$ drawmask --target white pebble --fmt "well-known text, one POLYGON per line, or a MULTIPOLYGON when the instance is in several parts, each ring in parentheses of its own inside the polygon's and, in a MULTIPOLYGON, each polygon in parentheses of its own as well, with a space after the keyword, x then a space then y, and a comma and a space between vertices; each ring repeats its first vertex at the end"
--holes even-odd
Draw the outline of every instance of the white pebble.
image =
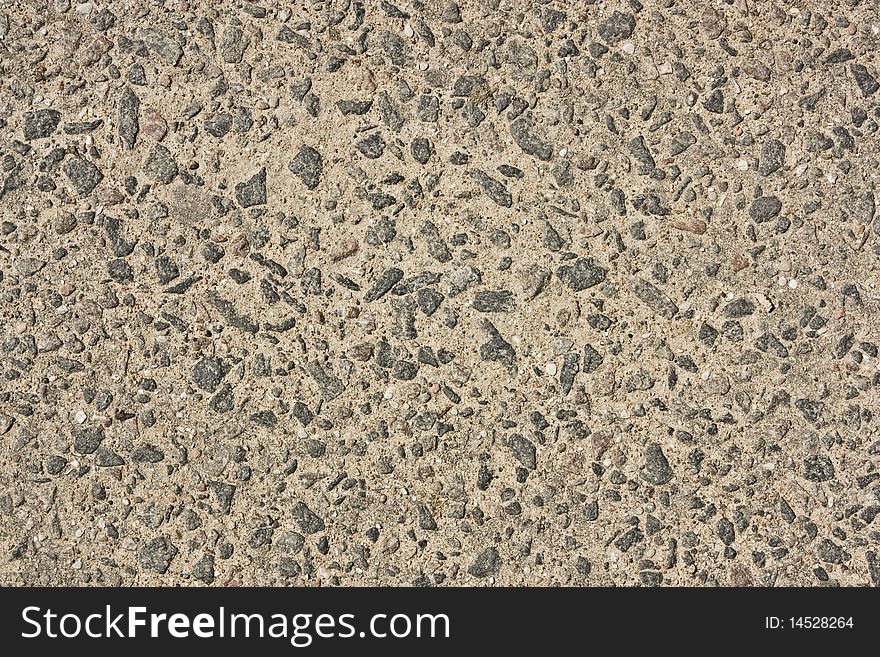
POLYGON ((632 55, 633 54, 635 50, 635 45, 631 42, 626 42, 622 44, 622 50, 628 54, 632 55))
POLYGON ((790 279, 788 282, 788 287, 792 289, 796 289, 798 285, 798 281, 795 279, 790 279))

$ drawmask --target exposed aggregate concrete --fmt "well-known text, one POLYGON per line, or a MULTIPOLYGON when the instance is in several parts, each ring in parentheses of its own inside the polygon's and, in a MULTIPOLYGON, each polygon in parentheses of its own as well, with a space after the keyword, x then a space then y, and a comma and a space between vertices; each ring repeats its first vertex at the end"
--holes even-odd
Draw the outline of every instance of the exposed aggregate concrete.
POLYGON ((0 582, 7 585, 880 585, 880 437, 877 433, 880 217, 877 209, 880 13, 871 1, 820 2, 637 0, 464 0, 460 2, 4 0, 0 5, 0 582))

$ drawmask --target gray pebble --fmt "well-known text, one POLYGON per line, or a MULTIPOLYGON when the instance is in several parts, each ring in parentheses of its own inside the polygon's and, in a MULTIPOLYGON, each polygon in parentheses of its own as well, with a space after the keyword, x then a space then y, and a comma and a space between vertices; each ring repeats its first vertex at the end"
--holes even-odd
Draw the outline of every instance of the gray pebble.
POLYGON ((323 159, 318 151, 311 147, 303 145, 290 163, 289 168, 291 172, 298 176, 303 183, 308 189, 312 190, 316 189, 319 183, 323 169, 323 159))

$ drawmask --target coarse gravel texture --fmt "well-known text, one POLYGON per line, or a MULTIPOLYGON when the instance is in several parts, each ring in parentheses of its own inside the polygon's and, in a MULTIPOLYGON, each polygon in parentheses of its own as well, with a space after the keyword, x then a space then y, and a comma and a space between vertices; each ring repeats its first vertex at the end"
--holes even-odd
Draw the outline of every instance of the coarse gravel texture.
POLYGON ((0 0, 0 582, 7 585, 756 585, 880 585, 880 439, 874 414, 880 407, 880 216, 877 212, 880 12, 875 1, 630 0, 250 1, 0 0))

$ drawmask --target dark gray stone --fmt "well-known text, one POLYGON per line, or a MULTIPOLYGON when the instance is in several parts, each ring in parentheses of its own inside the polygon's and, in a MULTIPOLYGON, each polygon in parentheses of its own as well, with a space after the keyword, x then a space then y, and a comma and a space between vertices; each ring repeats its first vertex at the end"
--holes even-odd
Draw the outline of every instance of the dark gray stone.
POLYGON ((560 266, 557 270, 557 277, 573 291, 578 292, 597 285, 605 280, 607 273, 607 269, 596 264, 592 258, 585 258, 581 257, 576 259, 573 263, 560 266))
POLYGON ((363 101, 351 100, 339 100, 336 104, 343 116, 356 115, 365 115, 370 109, 372 105, 372 100, 363 101))
POLYGON ((703 103, 703 107, 708 111, 713 113, 720 114, 724 112, 724 96, 721 89, 715 89, 703 103))
POLYGON ((380 133, 375 132, 356 143, 357 149, 366 157, 370 159, 378 159, 384 152, 386 145, 385 141, 380 133))
POLYGON ((393 268, 386 270, 375 280, 373 286, 364 294, 364 302, 369 303, 377 300, 383 296, 403 278, 403 272, 399 269, 393 268))
POLYGON ((288 167, 292 173, 298 176, 305 186, 310 190, 316 189, 319 183, 323 169, 323 159, 319 152, 312 147, 304 145, 290 163, 288 167))
POLYGON ((25 141, 47 138, 55 132, 61 119, 61 114, 58 110, 52 109, 42 109, 24 113, 24 121, 23 132, 25 141))
POLYGON ((325 401, 329 401, 338 397, 344 392, 345 386, 341 380, 337 377, 327 365, 316 360, 306 363, 306 370, 318 387, 322 397, 325 401))
POLYGON ((179 269, 175 263, 167 255, 163 255, 156 258, 155 265, 158 279, 161 285, 165 285, 179 276, 179 269))
POLYGON ((165 537, 158 537, 145 544, 138 552, 137 558, 139 563, 143 568, 151 570, 159 574, 165 574, 179 551, 170 540, 165 537))
POLYGON ((123 259, 119 258, 109 262, 107 267, 108 273, 111 279, 118 283, 125 283, 133 281, 133 272, 129 264, 123 259))
POLYGON ((274 548, 282 552, 292 555, 299 553, 302 549, 306 540, 303 535, 297 532, 291 531, 286 531, 279 536, 274 542, 274 548))
POLYGON ((51 475, 57 475, 61 473, 69 461, 65 458, 57 455, 52 455, 47 458, 45 468, 47 473, 51 475))
POLYGON ((525 153, 533 156, 543 161, 547 161, 551 160, 553 153, 553 145, 540 135, 532 121, 524 117, 520 117, 510 123, 510 130, 515 142, 525 153))
POLYGON ((299 502, 294 505, 292 512, 293 517, 299 526, 302 532, 307 535, 313 534, 321 531, 325 529, 325 524, 322 518, 317 515, 303 502, 299 502))
POLYGON ((244 54, 249 44, 249 40, 239 26, 231 25, 225 28, 222 34, 219 46, 220 54, 225 62, 234 64, 241 63, 244 54))
POLYGON ((528 439, 518 433, 512 433, 507 440, 507 445, 516 459, 526 468, 531 470, 535 470, 537 465, 537 454, 535 445, 528 439))
POLYGON ((560 390, 563 395, 567 395, 570 391, 573 385, 576 376, 579 371, 580 355, 575 352, 566 353, 563 359, 563 364, 560 370, 560 390))
POLYGON ((301 401, 295 401, 291 407, 291 412, 299 421, 304 426, 308 426, 314 417, 314 415, 310 409, 301 401))
POLYGON ((765 177, 777 171, 783 167, 786 153, 786 148, 784 144, 778 140, 774 139, 766 142, 762 148, 758 168, 758 172, 765 177))
POLYGON ((430 316, 437 310, 444 299, 444 296, 438 292, 430 288, 421 288, 416 293, 416 300, 418 306, 424 314, 430 316))
POLYGON ((439 118, 439 100, 437 96, 429 95, 421 95, 419 99, 417 107, 417 114, 421 121, 432 123, 436 123, 439 118))
POLYGON ((514 297, 513 293, 507 290, 487 290, 477 292, 473 304, 474 308, 481 312, 508 312, 514 309, 514 297))
POLYGON ((108 448, 101 446, 96 450, 95 462, 98 467, 116 467, 126 464, 123 458, 108 448))
POLYGON ((497 574, 501 568, 502 562, 499 552, 495 547, 489 547, 480 552, 474 559, 468 567, 468 573, 474 577, 483 578, 497 574))
POLYGON ((622 552, 626 552, 636 544, 644 540, 644 533, 637 527, 631 527, 630 529, 615 540, 614 545, 622 552))
POLYGON ((233 485, 218 481, 208 481, 207 484, 212 489, 220 507, 222 513, 227 515, 230 513, 234 495, 237 488, 233 485))
MULTIPOLYGON (((803 398, 795 401, 795 407, 800 410, 804 418, 810 422, 817 423, 823 411, 823 404, 821 402, 803 398)), ((812 458, 821 460, 823 462, 827 462, 830 466, 830 461, 825 456, 817 456, 812 458)))
POLYGON ((480 346, 480 356, 483 361, 499 362, 503 365, 510 371, 514 371, 516 366, 516 353, 514 349, 501 335, 493 324, 487 320, 483 320, 482 327, 490 336, 490 340, 480 346))
POLYGON ((727 317, 733 319, 739 319, 753 314, 756 308, 754 303, 744 298, 740 298, 730 302, 724 307, 723 314, 727 317))
POLYGON ((421 137, 416 137, 411 143, 411 153, 414 159, 421 164, 427 164, 432 153, 432 149, 429 140, 421 137))
POLYGON ((765 222, 777 216, 780 212, 782 208, 782 203, 776 196, 761 196, 753 201, 749 209, 749 214, 753 221, 760 223, 765 222))
POLYGON ((118 134, 124 146, 129 149, 133 148, 136 142, 139 131, 139 113, 140 101, 130 88, 126 86, 123 90, 118 103, 118 134))
POLYGON ((139 63, 134 63, 129 68, 126 74, 126 80, 130 83, 139 86, 145 86, 147 83, 146 73, 144 67, 139 63))
POLYGON ((852 51, 847 48, 841 48, 833 51, 824 57, 823 63, 828 64, 835 64, 850 61, 855 58, 852 51))
POLYGON ((247 541, 249 546, 253 549, 258 549, 267 545, 270 545, 272 541, 272 536, 274 532, 274 528, 270 527, 259 527, 251 534, 247 541))
POLYGON ((235 188, 236 197, 240 206, 244 208, 266 204, 267 199, 266 192, 266 169, 262 168, 260 171, 248 180, 237 184, 235 188))
POLYGON ((205 132, 214 137, 219 139, 225 137, 232 129, 234 121, 233 115, 227 112, 222 112, 217 115, 204 121, 204 126, 205 132))
POLYGON ((856 82, 864 97, 868 97, 874 94, 880 88, 880 84, 868 70, 864 65, 855 63, 850 64, 850 70, 856 82))
POLYGON ((865 557, 867 564, 870 577, 874 587, 880 587, 880 554, 872 550, 870 550, 865 553, 865 557))
POLYGON ((141 37, 149 48, 155 52, 169 65, 176 66, 182 57, 183 53, 182 47, 164 30, 149 27, 141 30, 141 37))
POLYGON ((392 370, 392 374, 396 379, 408 381, 414 380, 418 372, 418 365, 406 360, 398 360, 395 364, 392 370))
POLYGON ((504 184, 480 170, 473 170, 470 174, 471 178, 477 182, 489 198, 502 207, 512 207, 512 197, 504 184))
POLYGON ((643 137, 639 136, 628 142, 628 150, 641 165, 639 172, 642 175, 650 174, 656 167, 655 161, 643 137))
POLYGON ((660 445, 655 442, 647 444, 644 454, 645 460, 645 465, 642 471, 642 478, 649 483, 657 486, 666 484, 673 478, 673 471, 660 445))
POLYGON ((817 482, 822 482, 831 480, 835 478, 835 469, 833 463, 827 456, 821 455, 814 455, 804 459, 804 478, 810 481, 817 482))
POLYGON ((225 249, 220 244, 210 241, 201 246, 201 253, 205 260, 210 263, 215 264, 225 256, 225 249))
POLYGON ((419 502, 417 505, 418 520, 420 528, 427 531, 436 531, 438 528, 437 524, 429 508, 423 503, 419 502))
POLYGON ((149 153, 143 167, 144 174, 151 180, 164 184, 172 183, 178 172, 177 164, 170 152, 166 147, 160 144, 155 144, 149 153))
POLYGON ((597 31, 600 37, 605 41, 609 43, 615 43, 632 35, 636 26, 636 18, 632 15, 615 10, 612 14, 598 24, 597 31))
POLYGON ((62 169, 79 196, 84 197, 91 193, 103 179, 103 175, 99 169, 92 163, 80 157, 74 156, 65 159, 62 169))
POLYGON ((851 555, 841 546, 826 538, 821 541, 818 547, 817 552, 820 559, 825 563, 840 564, 851 559, 851 555))
POLYGON ((591 522, 597 520, 599 516, 599 505, 598 500, 594 500, 585 506, 584 513, 584 519, 591 522))
POLYGON ((146 443, 137 447, 131 454, 132 459, 136 462, 141 463, 156 463, 164 460, 165 456, 164 452, 154 445, 146 443))
POLYGON ((604 358, 591 344, 585 344, 583 351, 584 352, 583 359, 583 372, 590 373, 598 369, 601 365, 604 359, 604 358))
POLYGON ((261 410, 250 414, 250 420, 257 425, 269 429, 274 429, 277 424, 277 417, 273 410, 261 410))
POLYGON ((729 546, 735 541, 735 531, 733 523, 729 519, 722 517, 718 522, 716 526, 716 533, 725 545, 729 546))
POLYGON ((211 584, 215 578, 215 560, 213 555, 205 554, 194 566, 192 570, 193 577, 205 584, 211 584))

